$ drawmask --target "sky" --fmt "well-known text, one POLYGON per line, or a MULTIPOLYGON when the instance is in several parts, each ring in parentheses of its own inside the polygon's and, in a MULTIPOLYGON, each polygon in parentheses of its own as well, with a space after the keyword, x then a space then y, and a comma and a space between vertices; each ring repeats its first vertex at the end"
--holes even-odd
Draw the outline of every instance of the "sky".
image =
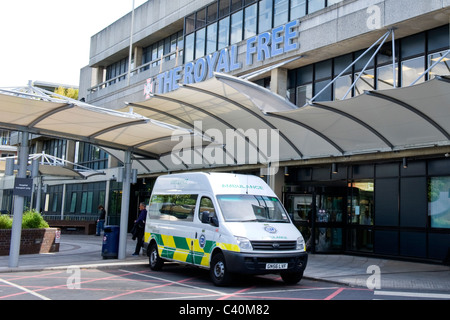
MULTIPOLYGON (((0 0, 0 87, 26 86, 29 80, 79 86, 80 69, 88 65, 89 61, 90 38, 97 33, 131 11, 133 6, 133 0, 0 0)), ((148 0, 134 0, 136 8, 148 0)))

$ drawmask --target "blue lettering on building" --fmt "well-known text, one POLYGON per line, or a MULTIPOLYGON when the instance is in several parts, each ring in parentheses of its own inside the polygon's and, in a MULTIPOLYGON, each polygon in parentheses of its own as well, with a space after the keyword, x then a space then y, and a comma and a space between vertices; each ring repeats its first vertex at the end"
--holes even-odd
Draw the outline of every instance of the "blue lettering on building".
MULTIPOLYGON (((156 76, 157 90, 158 94, 166 93, 178 89, 181 82, 187 85, 201 82, 213 76, 214 72, 223 73, 228 73, 243 68, 242 64, 238 60, 238 49, 237 45, 233 45, 196 60, 162 73, 156 76)), ((245 65, 250 66, 256 61, 260 62, 298 49, 300 45, 295 41, 298 37, 298 32, 296 28, 299 24, 299 20, 294 20, 284 25, 274 28, 269 32, 265 32, 250 38, 246 42, 246 48, 245 65)))

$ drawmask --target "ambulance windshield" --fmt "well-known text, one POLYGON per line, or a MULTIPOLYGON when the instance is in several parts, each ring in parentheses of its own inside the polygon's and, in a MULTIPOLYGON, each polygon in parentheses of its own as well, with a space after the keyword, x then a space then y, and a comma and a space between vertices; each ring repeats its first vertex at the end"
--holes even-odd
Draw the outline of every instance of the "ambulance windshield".
POLYGON ((234 222, 275 222, 288 223, 290 222, 287 214, 283 207, 277 198, 268 196, 250 195, 219 195, 217 198, 225 221, 234 222))

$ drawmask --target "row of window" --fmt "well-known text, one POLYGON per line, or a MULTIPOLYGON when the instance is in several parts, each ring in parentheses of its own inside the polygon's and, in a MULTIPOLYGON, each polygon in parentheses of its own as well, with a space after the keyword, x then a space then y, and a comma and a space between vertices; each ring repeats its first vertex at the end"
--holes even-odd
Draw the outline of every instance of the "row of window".
POLYGON ((79 142, 78 149, 78 164, 91 169, 96 170, 106 169, 108 165, 108 153, 99 147, 88 143, 79 142))
POLYGON ((199 10, 185 18, 185 34, 187 35, 210 24, 237 12, 259 1, 258 9, 258 16, 264 18, 260 23, 260 31, 264 31, 272 28, 272 20, 273 22, 273 27, 278 26, 289 21, 296 19, 324 8, 344 0, 254 0, 219 0, 199 10))
MULTIPOLYGON (((95 183, 77 184, 67 185, 66 187, 65 208, 64 213, 70 215, 76 215, 93 216, 94 219, 98 212, 98 205, 105 205, 106 183, 104 182, 97 182, 95 183)), ((63 185, 57 185, 55 186, 49 186, 45 195, 43 211, 47 214, 55 214, 59 215, 61 211, 63 195, 63 185)))
POLYGON ((198 11, 185 19, 185 48, 184 52, 185 62, 189 62, 226 47, 232 45, 275 27, 304 16, 309 13, 317 11, 343 0, 280 0, 240 1, 220 0, 213 4, 198 11))
MULTIPOLYGON (((160 66, 162 56, 166 61, 178 58, 188 62, 236 43, 270 29, 342 1, 341 0, 219 0, 185 18, 185 25, 184 32, 180 31, 143 49, 142 65, 144 65, 141 71, 147 70, 151 67, 160 66)), ((128 57, 106 67, 106 76, 107 86, 125 79, 129 64, 128 57)))
MULTIPOLYGON (((394 74, 392 64, 393 58, 392 43, 387 43, 381 49, 373 60, 369 61, 374 52, 369 52, 351 68, 341 76, 314 100, 319 101, 328 101, 348 98, 362 94, 366 90, 380 90, 394 88, 394 74), (355 80, 356 84, 353 90, 349 91, 355 80), (369 62, 367 69, 362 73, 363 68, 369 62)), ((395 71, 396 87, 410 85, 426 70, 434 64, 441 58, 446 55, 449 47, 449 25, 424 32, 396 41, 396 67, 395 71)), ((289 71, 289 84, 288 93, 290 100, 298 106, 303 106, 309 100, 319 93, 337 76, 366 51, 362 50, 357 52, 327 60, 297 69, 289 71)), ((435 65, 427 75, 419 79, 418 83, 431 79, 436 75, 450 74, 450 55, 448 55, 435 65)))
MULTIPOLYGON (((165 56, 164 60, 168 61, 176 59, 178 53, 178 59, 182 59, 182 53, 184 41, 183 32, 179 31, 166 38, 159 41, 158 42, 144 48, 143 47, 143 52, 142 65, 145 65, 142 70, 143 71, 149 69, 150 67, 148 63, 152 62, 151 67, 159 66, 161 62, 161 58, 165 56)), ((180 62, 183 60, 179 60, 180 62)))

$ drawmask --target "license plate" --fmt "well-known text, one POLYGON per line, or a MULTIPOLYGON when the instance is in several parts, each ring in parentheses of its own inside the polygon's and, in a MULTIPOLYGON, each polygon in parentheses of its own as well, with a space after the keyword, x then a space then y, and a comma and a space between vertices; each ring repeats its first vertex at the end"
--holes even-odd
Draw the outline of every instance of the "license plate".
POLYGON ((287 269, 288 267, 288 263, 267 263, 266 266, 266 270, 274 270, 287 269))

